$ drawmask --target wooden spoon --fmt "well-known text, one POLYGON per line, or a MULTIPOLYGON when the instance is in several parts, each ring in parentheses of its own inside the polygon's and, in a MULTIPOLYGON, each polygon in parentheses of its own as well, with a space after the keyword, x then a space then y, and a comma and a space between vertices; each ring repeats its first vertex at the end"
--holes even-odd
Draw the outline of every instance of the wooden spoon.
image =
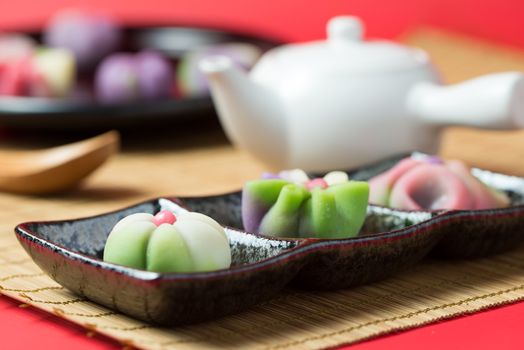
POLYGON ((78 142, 48 149, 33 151, 0 151, 0 191, 24 194, 47 194, 61 191, 71 188, 91 173, 109 158, 113 154, 118 151, 120 138, 116 131, 111 131, 98 136, 78 142))

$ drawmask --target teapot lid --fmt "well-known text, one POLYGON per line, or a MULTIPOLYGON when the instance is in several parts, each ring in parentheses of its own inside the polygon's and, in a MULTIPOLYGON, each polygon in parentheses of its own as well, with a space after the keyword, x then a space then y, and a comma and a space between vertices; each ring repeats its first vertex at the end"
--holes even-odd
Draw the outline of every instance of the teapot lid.
POLYGON ((427 54, 421 50, 385 40, 369 41, 363 41, 363 24, 357 17, 349 16, 339 16, 331 19, 327 25, 327 40, 301 44, 287 45, 273 50, 261 60, 262 65, 274 66, 285 74, 304 72, 341 73, 345 72, 354 74, 383 72, 413 69, 427 63, 429 59, 427 54))

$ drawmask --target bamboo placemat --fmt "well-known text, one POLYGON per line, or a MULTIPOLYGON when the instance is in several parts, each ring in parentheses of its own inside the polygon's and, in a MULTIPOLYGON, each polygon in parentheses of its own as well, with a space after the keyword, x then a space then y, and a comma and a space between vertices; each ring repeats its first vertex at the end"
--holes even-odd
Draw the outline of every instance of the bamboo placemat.
MULTIPOLYGON (((122 344, 151 349, 193 349, 227 347, 251 349, 323 348, 346 344, 381 334, 407 328, 509 302, 524 299, 524 246, 507 253, 488 258, 468 261, 450 261, 427 260, 410 270, 378 283, 334 292, 310 292, 288 289, 271 301, 239 314, 202 324, 172 329, 157 328, 115 313, 74 295, 53 282, 36 267, 15 240, 12 230, 15 224, 22 221, 66 218, 90 215, 118 208, 144 199, 167 194, 192 195, 214 193, 239 188, 245 180, 257 176, 265 168, 244 153, 231 148, 220 133, 209 130, 192 135, 176 135, 162 147, 143 147, 122 153, 95 174, 83 188, 63 196, 34 198, 0 194, 0 292, 28 304, 55 314, 85 327, 87 331, 102 333, 119 340, 122 344)), ((454 81, 488 71, 510 68, 524 70, 524 54, 466 38, 431 30, 421 30, 404 39, 430 51, 448 79, 454 81)), ((481 132, 464 129, 451 129, 445 134, 442 152, 445 156, 461 158, 474 165, 524 176, 524 134, 520 132, 503 133, 481 132)))

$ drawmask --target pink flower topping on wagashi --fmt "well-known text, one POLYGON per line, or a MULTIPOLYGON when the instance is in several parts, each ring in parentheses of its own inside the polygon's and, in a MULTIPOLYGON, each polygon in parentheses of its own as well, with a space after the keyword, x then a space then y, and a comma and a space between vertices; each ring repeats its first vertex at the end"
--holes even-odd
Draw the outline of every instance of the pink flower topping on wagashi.
POLYGON ((455 160, 444 161, 436 156, 414 158, 406 158, 402 160, 389 170, 370 179, 370 203, 408 210, 422 210, 451 209, 464 210, 483 209, 507 207, 509 203, 509 199, 505 194, 487 186, 471 174, 470 170, 461 161, 455 160))

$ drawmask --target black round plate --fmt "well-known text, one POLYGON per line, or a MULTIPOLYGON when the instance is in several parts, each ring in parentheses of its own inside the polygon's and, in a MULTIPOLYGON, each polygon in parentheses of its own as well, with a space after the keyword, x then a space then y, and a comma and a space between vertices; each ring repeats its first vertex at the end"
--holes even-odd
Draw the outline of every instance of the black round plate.
MULTIPOLYGON (((58 100, 27 97, 9 97, 1 96, 0 101, 0 125, 13 129, 40 130, 72 130, 125 129, 148 126, 152 123, 173 124, 183 123, 189 120, 209 120, 216 119, 216 114, 210 97, 173 98, 168 100, 149 102, 140 101, 113 105, 103 105, 87 100, 58 100)), ((160 51, 175 60, 185 52, 202 46, 228 42, 244 42, 257 45, 264 51, 281 44, 276 40, 266 39, 254 36, 215 29, 169 26, 139 28, 129 28, 125 30, 125 50, 135 51, 147 48, 160 51)))

